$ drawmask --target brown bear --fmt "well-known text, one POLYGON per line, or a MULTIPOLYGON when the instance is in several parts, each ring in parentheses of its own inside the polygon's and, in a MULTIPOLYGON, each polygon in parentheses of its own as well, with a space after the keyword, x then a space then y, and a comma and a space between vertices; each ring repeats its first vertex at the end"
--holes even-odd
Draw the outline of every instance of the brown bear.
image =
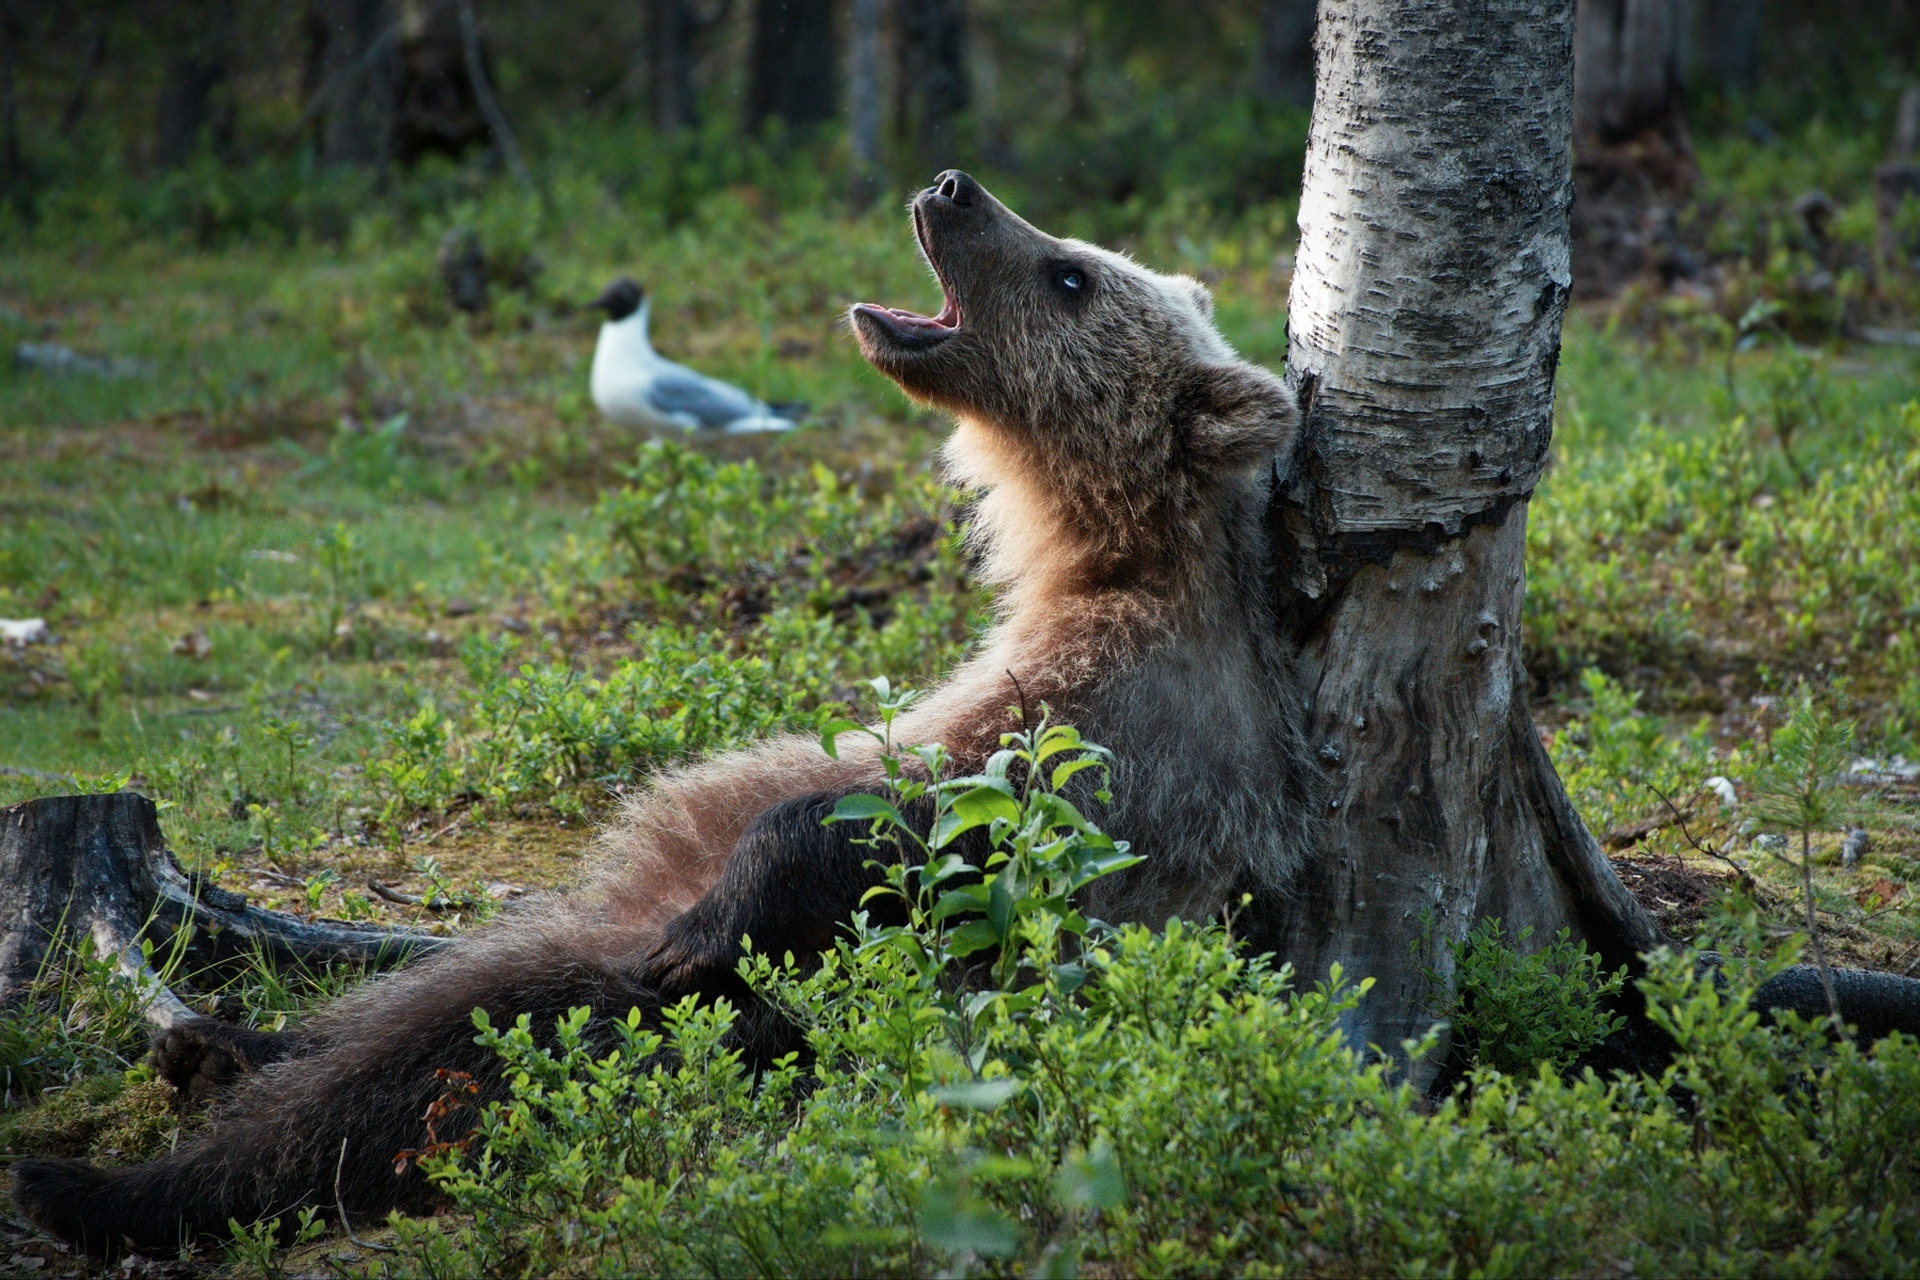
MULTIPOLYGON (((944 458, 956 478, 982 492, 972 530, 997 594, 998 619, 957 671, 894 724, 895 741, 946 743, 958 771, 977 771, 1015 721, 1012 707, 1040 705, 1116 753, 1111 801, 1096 816, 1146 860, 1089 888, 1086 909, 1113 921, 1213 916, 1242 890, 1280 890, 1305 849, 1310 776, 1297 735, 1301 701, 1274 611, 1263 513, 1276 459, 1289 456, 1298 412, 1278 377, 1238 358, 1212 324, 1210 295, 1196 280, 1155 274, 1117 253, 1039 232, 963 173, 948 171, 912 202, 912 226, 945 296, 937 317, 862 303, 849 318, 865 357, 912 396, 956 417, 944 458)), ((834 759, 812 740, 786 737, 661 776, 602 837, 599 867, 589 884, 477 933, 402 972, 369 982, 290 1036, 239 1032, 210 1023, 172 1031, 154 1046, 162 1072, 188 1095, 226 1090, 210 1123, 167 1158, 115 1171, 57 1159, 18 1162, 14 1197, 33 1222, 96 1253, 161 1249, 310 1204, 370 1217, 431 1202, 420 1174, 394 1175, 394 1153, 420 1144, 438 1067, 471 1072, 491 1098, 503 1089, 491 1055, 474 1043, 471 1010, 484 1007, 498 1025, 526 1012, 540 1029, 573 1006, 615 1015, 696 994, 728 996, 744 1009, 734 1033, 751 1060, 764 1061, 798 1044, 793 1031, 743 989, 735 972, 743 934, 769 953, 817 954, 830 945, 876 876, 845 825, 823 824, 838 797, 882 785, 874 744, 850 734, 834 759)))

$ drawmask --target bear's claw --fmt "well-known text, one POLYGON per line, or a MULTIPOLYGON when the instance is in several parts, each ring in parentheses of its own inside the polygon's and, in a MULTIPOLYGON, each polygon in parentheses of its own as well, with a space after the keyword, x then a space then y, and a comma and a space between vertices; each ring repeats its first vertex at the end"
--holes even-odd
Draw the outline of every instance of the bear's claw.
POLYGON ((150 1044, 150 1057, 159 1075, 176 1090, 178 1105, 184 1110, 204 1105, 224 1093, 244 1074, 290 1056, 298 1039, 294 1034, 255 1031, 204 1018, 172 1026, 155 1034, 150 1044))

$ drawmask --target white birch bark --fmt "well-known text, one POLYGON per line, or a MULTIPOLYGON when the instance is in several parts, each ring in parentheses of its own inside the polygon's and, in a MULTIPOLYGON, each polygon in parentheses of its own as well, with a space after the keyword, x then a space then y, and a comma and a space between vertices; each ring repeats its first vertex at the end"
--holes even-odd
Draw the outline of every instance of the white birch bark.
MULTIPOLYGON (((1564 799, 1527 714, 1520 642, 1526 502, 1546 465, 1561 322, 1569 292, 1573 0, 1321 0, 1317 79, 1290 309, 1289 379, 1311 400, 1296 468, 1273 506, 1280 589, 1308 678, 1310 734, 1326 776, 1319 844, 1290 899, 1261 914, 1260 939, 1312 981, 1338 962, 1349 979, 1377 980, 1348 1027, 1353 1038, 1393 1051, 1433 1023, 1433 1004, 1412 945, 1427 931, 1424 962, 1449 972, 1447 945, 1489 913, 1544 942, 1565 925, 1617 963, 1658 939, 1564 799)), ((1431 1080, 1437 1058, 1411 1068, 1414 1083, 1431 1080)))

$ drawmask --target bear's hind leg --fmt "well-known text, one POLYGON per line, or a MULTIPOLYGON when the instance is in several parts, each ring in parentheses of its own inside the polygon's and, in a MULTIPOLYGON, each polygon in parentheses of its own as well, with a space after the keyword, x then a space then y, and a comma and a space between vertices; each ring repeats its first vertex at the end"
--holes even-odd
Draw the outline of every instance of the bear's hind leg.
POLYGON ((197 1018, 157 1032, 151 1040, 150 1059, 160 1077, 174 1087, 181 1110, 196 1109, 224 1094, 243 1075, 295 1055, 301 1045, 298 1033, 257 1031, 205 1018, 197 1018))

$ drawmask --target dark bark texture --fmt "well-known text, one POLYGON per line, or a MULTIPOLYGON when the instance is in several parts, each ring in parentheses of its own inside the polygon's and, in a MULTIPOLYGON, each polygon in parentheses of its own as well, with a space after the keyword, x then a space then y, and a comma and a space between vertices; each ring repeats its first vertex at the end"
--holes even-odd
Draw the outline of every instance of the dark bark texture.
POLYGON ((1677 211, 1690 196, 1695 170, 1685 110, 1685 80, 1687 9, 1686 0, 1579 0, 1576 37, 1574 129, 1577 197, 1572 231, 1574 276, 1581 296, 1606 296, 1633 279, 1657 274, 1668 280, 1693 274, 1696 263, 1677 235, 1677 211))
POLYGON ((953 121, 970 106, 971 97, 967 58, 967 14, 965 0, 897 0, 894 6, 896 69, 896 130, 903 141, 910 141, 924 166, 942 168, 951 163, 953 121))
POLYGON ((185 162, 204 144, 220 155, 230 151, 235 129, 235 109, 230 93, 236 42, 237 12, 234 0, 204 0, 182 5, 168 17, 176 29, 159 96, 156 135, 157 157, 162 165, 175 166, 185 162))
POLYGON ((755 131, 777 116, 792 128, 803 129, 829 121, 837 114, 837 63, 833 28, 834 6, 830 0, 758 0, 754 13, 747 97, 747 124, 755 131))
MULTIPOLYGON (((1328 776, 1316 852, 1287 900, 1265 906, 1257 928, 1310 981, 1333 968, 1377 983, 1351 1019, 1350 1033, 1390 1051, 1426 1030, 1447 992, 1427 990, 1426 967, 1449 979, 1452 942, 1489 914, 1544 941, 1565 926, 1617 962, 1658 942, 1656 925, 1632 900, 1569 805, 1528 718, 1520 653, 1526 502, 1546 465, 1561 322, 1569 294, 1573 1, 1500 0, 1466 7, 1441 0, 1324 0, 1319 9, 1317 81, 1290 311, 1289 376, 1308 403, 1301 447, 1272 508, 1280 591, 1308 672, 1308 738, 1328 776)), ((1431 1058, 1409 1071, 1422 1084, 1438 1064, 1431 1058)))
POLYGON ((308 51, 305 84, 310 111, 317 120, 320 158, 333 163, 384 166, 391 157, 392 120, 402 76, 398 27, 390 0, 309 0, 306 16, 308 51))
POLYGON ((114 957, 122 974, 143 988, 150 1020, 165 1028, 195 1017, 143 960, 140 942, 152 941, 157 953, 184 930, 194 966, 240 959, 258 952, 275 962, 307 965, 342 961, 365 965, 386 965, 443 945, 444 940, 402 930, 309 921, 249 906, 244 895, 221 890, 182 870, 164 844, 153 803, 133 792, 110 795, 64 796, 29 801, 0 810, 0 1005, 20 999, 47 963, 51 949, 91 937, 97 956, 114 957))
POLYGON ((1259 58, 1256 75, 1256 91, 1267 102, 1306 107, 1312 100, 1314 84, 1313 38, 1318 0, 1266 0, 1261 9, 1259 58))

